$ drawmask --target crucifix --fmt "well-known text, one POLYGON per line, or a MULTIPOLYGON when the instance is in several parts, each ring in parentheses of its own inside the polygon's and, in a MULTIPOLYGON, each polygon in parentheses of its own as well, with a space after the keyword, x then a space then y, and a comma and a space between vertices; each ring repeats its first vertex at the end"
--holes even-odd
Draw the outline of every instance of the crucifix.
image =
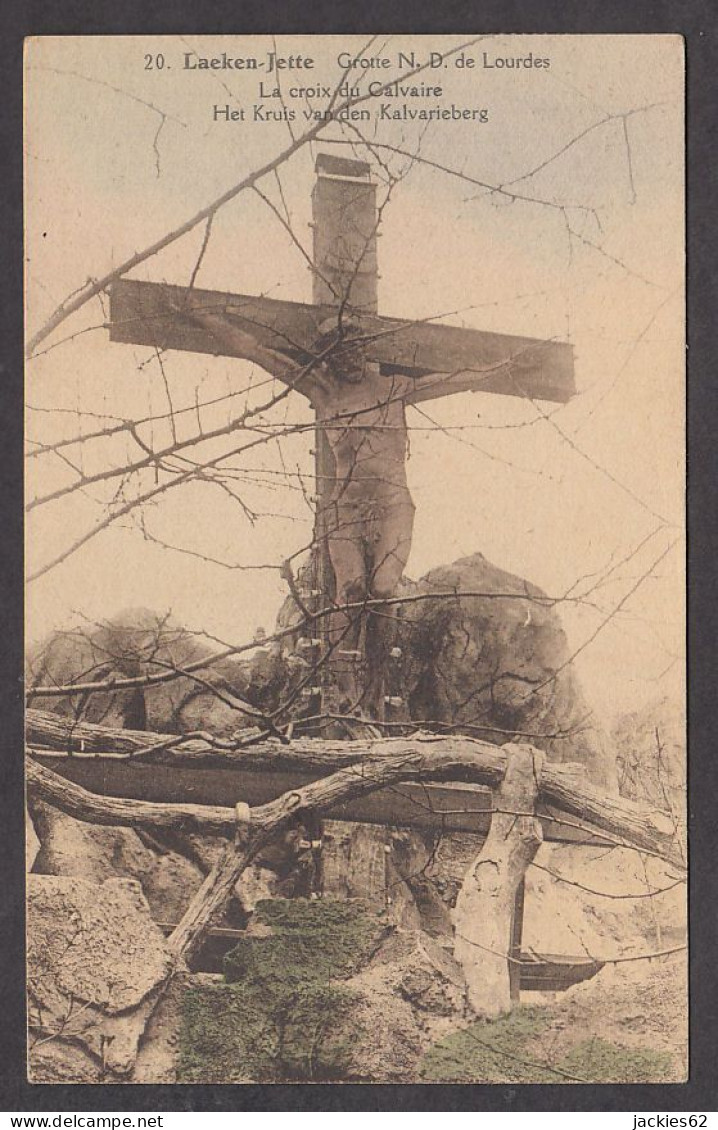
POLYGON ((313 708, 383 720, 387 709, 402 704, 382 684, 392 619, 376 602, 394 596, 410 551, 414 512, 406 477, 406 406, 464 391, 492 393, 564 402, 575 392, 572 347, 568 344, 416 321, 387 318, 378 314, 377 233, 379 213, 369 164, 324 153, 318 155, 313 195, 313 304, 306 304, 121 279, 111 287, 110 340, 232 357, 255 362, 285 386, 309 399, 316 415, 316 505, 314 539, 314 611, 332 601, 336 610, 317 623, 306 643, 327 655, 313 708), (373 602, 364 613, 360 607, 366 599, 373 602))

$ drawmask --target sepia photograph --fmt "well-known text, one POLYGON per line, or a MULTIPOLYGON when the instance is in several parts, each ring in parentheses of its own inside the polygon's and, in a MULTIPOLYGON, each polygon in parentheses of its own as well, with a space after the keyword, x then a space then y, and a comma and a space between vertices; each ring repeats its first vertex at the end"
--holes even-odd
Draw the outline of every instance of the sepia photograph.
POLYGON ((25 40, 26 848, 28 1081, 49 1084, 679 1084, 689 1079, 685 652, 685 356, 684 43, 680 35, 37 36, 25 40))

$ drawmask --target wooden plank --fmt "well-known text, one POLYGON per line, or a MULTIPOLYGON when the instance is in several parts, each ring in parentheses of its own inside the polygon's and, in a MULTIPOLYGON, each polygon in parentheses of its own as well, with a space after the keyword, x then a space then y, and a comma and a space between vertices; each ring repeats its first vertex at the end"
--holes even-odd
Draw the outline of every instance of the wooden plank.
POLYGON ((521 961, 525 963, 519 966, 519 988, 521 992, 532 991, 552 992, 565 990, 596 975, 604 966, 603 962, 594 960, 583 955, 579 956, 529 953, 521 952, 521 961))
MULTIPOLYGON (((447 383, 439 382, 417 392, 412 399, 423 400, 463 390, 472 390, 564 402, 575 392, 573 353, 570 344, 429 323, 365 315, 360 318, 367 360, 379 363, 388 375, 399 372, 418 377, 434 373, 459 374, 447 383)), ((206 331, 168 314, 168 302, 181 305, 189 297, 186 288, 122 278, 112 285, 110 300, 110 340, 175 350, 233 356, 206 331)), ((310 359, 320 326, 337 311, 330 305, 319 306, 223 292, 192 289, 191 304, 227 313, 243 331, 252 333, 261 344, 286 353, 291 358, 304 364, 310 359)))
MULTIPOLYGON (((192 803, 232 807, 241 800, 253 807, 265 803, 286 792, 317 779, 317 772, 303 773, 297 770, 264 772, 233 767, 223 768, 202 766, 147 764, 116 756, 88 755, 81 756, 33 750, 33 757, 41 764, 90 791, 102 795, 169 803, 192 803)), ((384 825, 394 825, 447 833, 464 832, 485 836, 490 824, 491 790, 459 783, 449 785, 404 783, 338 806, 325 814, 329 818, 384 825)), ((600 835, 552 821, 548 807, 539 811, 545 839, 552 842, 577 843, 605 846, 606 840, 600 835)))

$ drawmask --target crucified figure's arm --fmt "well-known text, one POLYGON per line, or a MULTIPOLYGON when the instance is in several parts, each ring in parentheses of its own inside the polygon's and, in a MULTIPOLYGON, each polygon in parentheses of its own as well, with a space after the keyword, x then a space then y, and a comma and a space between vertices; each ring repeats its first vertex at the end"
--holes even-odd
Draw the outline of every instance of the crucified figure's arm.
POLYGON ((260 344, 252 334, 243 330, 229 319, 224 313, 217 313, 200 308, 173 304, 174 312, 208 331, 218 344, 225 346, 248 360, 256 363, 272 375, 290 382, 297 372, 297 364, 281 352, 260 344))
POLYGON ((494 375, 493 370, 486 373, 476 369, 465 369, 451 372, 439 372, 426 374, 411 378, 411 383, 405 398, 407 403, 415 403, 465 391, 482 391, 490 377, 494 375))
POLYGON ((324 388, 326 381, 321 362, 312 368, 303 366, 284 353, 263 344, 251 333, 243 329, 225 313, 218 313, 197 307, 193 308, 173 303, 172 308, 174 313, 202 327, 222 346, 247 360, 255 363, 282 382, 297 389, 313 401, 324 388))

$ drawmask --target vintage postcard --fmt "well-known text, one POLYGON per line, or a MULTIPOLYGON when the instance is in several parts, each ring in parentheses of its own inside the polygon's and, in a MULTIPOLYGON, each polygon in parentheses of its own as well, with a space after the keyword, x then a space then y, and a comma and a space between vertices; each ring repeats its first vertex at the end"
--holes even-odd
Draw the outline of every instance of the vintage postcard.
POLYGON ((27 847, 29 1079, 46 1083, 675 1083, 688 1078, 684 629, 684 57, 679 35, 466 36, 40 37, 26 41, 27 847))

